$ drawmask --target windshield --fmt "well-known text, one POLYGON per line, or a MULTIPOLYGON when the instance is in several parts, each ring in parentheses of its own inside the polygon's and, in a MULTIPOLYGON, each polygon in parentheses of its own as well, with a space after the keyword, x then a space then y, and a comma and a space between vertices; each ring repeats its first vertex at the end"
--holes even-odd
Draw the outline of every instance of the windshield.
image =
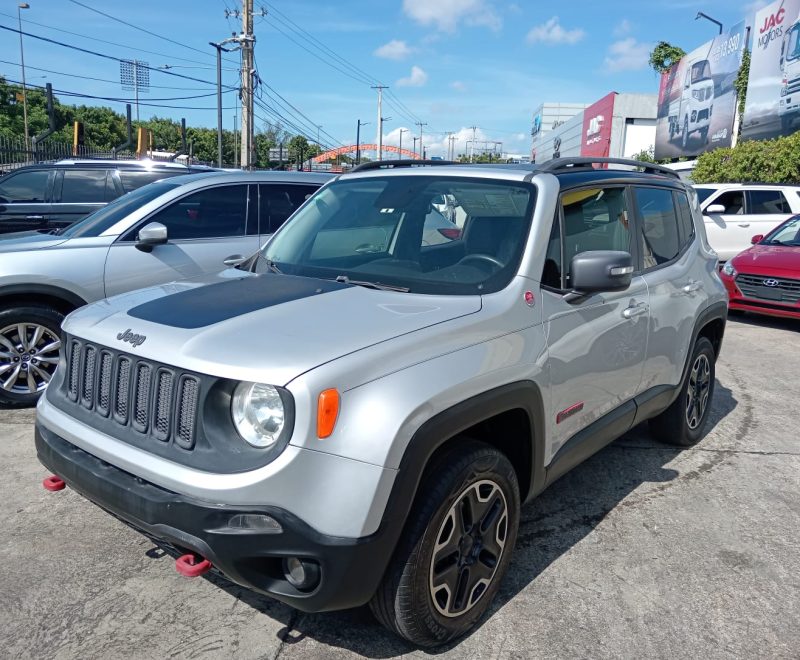
POLYGON ((693 64, 691 71, 691 83, 693 84, 701 81, 711 79, 711 72, 709 60, 702 60, 693 64))
POLYGON ((146 185, 120 197, 64 230, 61 235, 72 238, 81 237, 97 237, 138 208, 180 185, 167 180, 146 185))
POLYGON ((345 276, 350 280, 405 288, 418 293, 466 295, 496 292, 505 287, 516 272, 524 248, 534 204, 534 187, 530 184, 447 176, 408 175, 341 179, 320 190, 293 217, 262 250, 261 257, 254 265, 256 271, 278 270, 282 273, 328 279, 345 276), (450 220, 436 208, 445 198, 452 211, 450 220))
POLYGON ((800 216, 795 216, 769 234, 761 242, 762 244, 777 245, 800 246, 800 216))
POLYGON ((800 28, 796 25, 789 30, 787 37, 787 46, 786 57, 787 61, 797 60, 800 56, 800 28))
POLYGON ((695 187, 695 189, 701 204, 705 202, 705 201, 716 189, 710 188, 695 187))

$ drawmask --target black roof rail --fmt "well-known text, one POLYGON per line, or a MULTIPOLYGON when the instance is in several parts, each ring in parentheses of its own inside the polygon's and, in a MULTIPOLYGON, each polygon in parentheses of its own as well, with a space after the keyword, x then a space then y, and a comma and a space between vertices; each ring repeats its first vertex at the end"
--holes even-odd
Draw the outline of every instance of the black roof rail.
POLYGON ((552 173, 581 169, 593 169, 594 164, 614 164, 640 168, 647 174, 660 174, 680 179, 678 172, 659 164, 623 158, 595 157, 565 157, 548 161, 537 167, 537 171, 552 173))
POLYGON ((349 171, 349 173, 361 172, 378 169, 403 167, 426 166, 452 165, 459 164, 453 161, 437 160, 406 159, 404 160, 383 160, 366 162, 358 165, 349 171))

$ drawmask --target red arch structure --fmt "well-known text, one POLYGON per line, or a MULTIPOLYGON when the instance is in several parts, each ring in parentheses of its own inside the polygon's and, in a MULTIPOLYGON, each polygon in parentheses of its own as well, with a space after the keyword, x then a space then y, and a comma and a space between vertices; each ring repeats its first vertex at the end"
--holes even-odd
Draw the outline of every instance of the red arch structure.
MULTIPOLYGON (((324 152, 313 158, 311 162, 321 163, 334 158, 340 155, 354 154, 358 148, 362 151, 373 151, 377 153, 378 148, 378 144, 361 144, 360 146, 354 145, 345 146, 324 152)), ((418 159, 421 157, 414 152, 406 149, 401 149, 395 146, 389 145, 383 145, 381 149, 385 152, 400 154, 412 159, 418 159)))

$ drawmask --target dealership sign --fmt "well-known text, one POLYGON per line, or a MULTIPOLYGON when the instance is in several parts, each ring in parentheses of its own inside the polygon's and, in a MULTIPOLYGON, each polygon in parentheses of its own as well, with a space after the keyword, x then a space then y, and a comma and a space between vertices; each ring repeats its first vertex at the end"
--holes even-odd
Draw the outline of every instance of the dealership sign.
POLYGON ((797 129, 800 110, 800 0, 779 0, 768 5, 756 12, 753 24, 753 44, 745 110, 742 125, 742 138, 747 139, 768 139, 792 133, 797 129))
POLYGON ((662 74, 659 90, 655 152, 655 158, 692 157, 715 148, 731 145, 736 107, 736 95, 733 85, 739 70, 746 39, 745 24, 743 20, 725 33, 706 43, 686 55, 666 73, 662 74))
POLYGON ((611 92, 584 110, 581 149, 581 156, 596 157, 609 157, 612 129, 612 122, 616 92, 611 92))

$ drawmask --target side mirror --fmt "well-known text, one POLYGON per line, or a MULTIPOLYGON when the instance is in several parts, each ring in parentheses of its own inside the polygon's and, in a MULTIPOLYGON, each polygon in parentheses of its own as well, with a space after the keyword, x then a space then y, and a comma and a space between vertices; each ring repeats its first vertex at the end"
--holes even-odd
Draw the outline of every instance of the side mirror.
POLYGON ((154 246, 167 243, 168 237, 167 227, 157 222, 150 222, 139 230, 135 247, 144 252, 151 252, 154 246))
POLYGON ((726 210, 725 206, 721 204, 711 204, 705 209, 704 214, 724 214, 726 210))
POLYGON ((583 298, 593 293, 602 292, 621 291, 627 289, 630 285, 634 268, 632 257, 630 253, 622 251, 587 251, 575 255, 571 262, 571 275, 572 291, 565 295, 565 299, 570 302, 583 298))
POLYGON ((764 234, 758 234, 754 236, 753 236, 751 240, 751 244, 757 244, 761 242, 764 238, 764 234))

